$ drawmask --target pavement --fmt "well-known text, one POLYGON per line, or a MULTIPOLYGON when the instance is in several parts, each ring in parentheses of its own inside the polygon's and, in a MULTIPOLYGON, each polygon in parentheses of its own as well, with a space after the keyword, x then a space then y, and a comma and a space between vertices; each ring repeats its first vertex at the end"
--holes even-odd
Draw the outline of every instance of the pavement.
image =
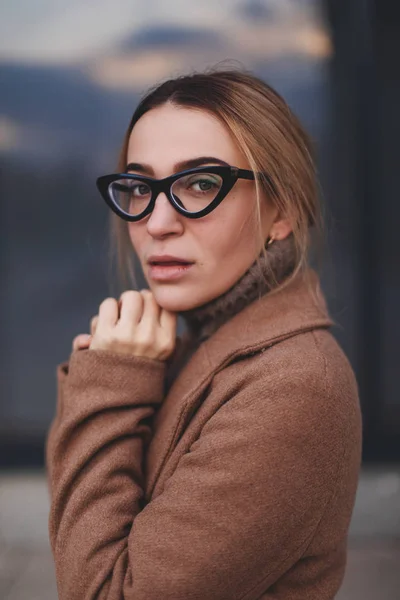
MULTIPOLYGON (((347 567, 344 582, 335 600, 400 600, 400 465, 363 468, 360 477, 356 502, 350 529, 347 567)), ((49 501, 44 471, 19 472, 0 472, 0 600, 57 600, 57 594, 53 562, 49 546, 47 529, 49 501)))

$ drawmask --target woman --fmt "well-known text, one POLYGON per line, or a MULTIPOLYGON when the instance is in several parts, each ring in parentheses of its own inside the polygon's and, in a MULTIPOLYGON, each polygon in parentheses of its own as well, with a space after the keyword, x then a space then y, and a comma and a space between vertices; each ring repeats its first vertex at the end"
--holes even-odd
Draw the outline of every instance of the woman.
POLYGON ((91 322, 91 333, 75 337, 70 361, 58 367, 59 394, 57 410, 47 441, 47 461, 51 499, 49 529, 60 599, 209 600, 247 599, 322 600, 334 598, 344 576, 348 528, 355 499, 361 456, 361 418, 356 384, 350 365, 329 331, 331 323, 317 278, 306 262, 310 234, 319 221, 316 179, 308 136, 280 96, 250 73, 215 71, 173 79, 152 90, 140 103, 127 130, 118 173, 98 178, 98 187, 115 214, 120 255, 126 265, 132 246, 140 262, 150 290, 126 290, 119 299, 106 298, 91 322), (176 340, 176 315, 184 317, 188 331, 176 340))

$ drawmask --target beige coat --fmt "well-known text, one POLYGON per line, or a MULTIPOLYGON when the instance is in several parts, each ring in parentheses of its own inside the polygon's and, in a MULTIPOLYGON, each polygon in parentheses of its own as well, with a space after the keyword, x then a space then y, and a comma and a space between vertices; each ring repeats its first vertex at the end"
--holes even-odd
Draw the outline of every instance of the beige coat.
POLYGON ((50 430, 47 445, 47 464, 52 501, 49 528, 60 600, 260 600, 326 600, 334 598, 344 576, 348 528, 355 499, 361 456, 361 415, 353 370, 328 329, 331 324, 314 274, 310 272, 311 287, 301 278, 279 293, 265 295, 236 314, 197 349, 164 398, 165 364, 155 360, 122 356, 105 351, 76 351, 58 368, 59 390, 57 413, 50 430))

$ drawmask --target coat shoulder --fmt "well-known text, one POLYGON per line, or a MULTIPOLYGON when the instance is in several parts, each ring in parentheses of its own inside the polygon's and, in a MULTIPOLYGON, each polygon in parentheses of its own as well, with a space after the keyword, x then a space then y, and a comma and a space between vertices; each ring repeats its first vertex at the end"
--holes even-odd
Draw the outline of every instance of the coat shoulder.
POLYGON ((273 417, 285 427, 304 428, 309 431, 315 424, 314 432, 325 430, 327 434, 335 432, 343 439, 352 432, 360 437, 361 427, 361 415, 356 378, 349 361, 342 349, 330 331, 326 329, 317 329, 300 333, 260 350, 251 355, 239 357, 215 375, 212 388, 229 389, 228 393, 231 398, 240 390, 247 390, 246 400, 258 413, 261 420, 263 416, 269 419, 273 417))

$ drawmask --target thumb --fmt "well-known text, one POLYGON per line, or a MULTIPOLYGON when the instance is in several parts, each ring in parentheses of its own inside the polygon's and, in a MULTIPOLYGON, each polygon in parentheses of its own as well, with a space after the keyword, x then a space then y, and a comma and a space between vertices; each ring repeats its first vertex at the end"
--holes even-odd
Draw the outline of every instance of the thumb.
POLYGON ((159 319, 161 328, 170 333, 175 335, 177 323, 177 314, 169 311, 165 309, 161 309, 160 317, 159 319))

